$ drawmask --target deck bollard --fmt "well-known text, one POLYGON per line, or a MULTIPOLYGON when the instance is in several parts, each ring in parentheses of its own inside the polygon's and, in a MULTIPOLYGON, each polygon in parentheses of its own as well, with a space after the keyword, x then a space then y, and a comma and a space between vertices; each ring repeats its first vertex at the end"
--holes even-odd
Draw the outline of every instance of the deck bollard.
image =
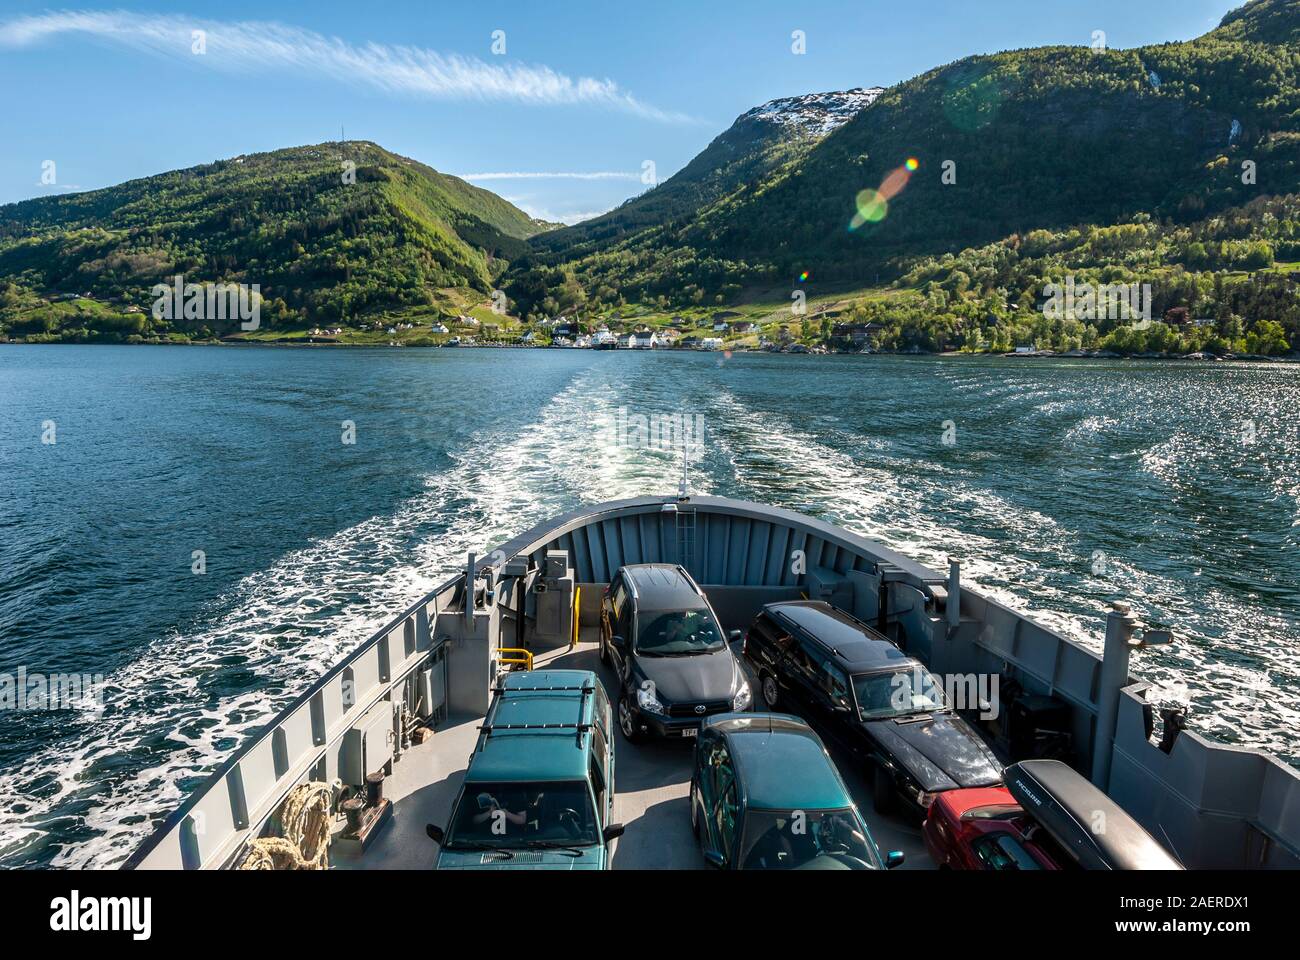
POLYGON ((1099 789, 1108 790, 1117 720, 1120 692, 1129 680, 1128 672, 1131 652, 1136 649, 1173 643, 1176 637, 1171 629, 1158 629, 1142 623, 1133 615, 1127 602, 1115 601, 1107 620, 1107 628, 1100 676, 1097 719, 1093 744, 1092 781, 1099 789))
POLYGON ((1091 782, 1102 790, 1108 789, 1120 691, 1127 682, 1130 656, 1133 644, 1133 632, 1137 623, 1128 603, 1117 601, 1108 616, 1099 686, 1098 711, 1093 746, 1091 782))
POLYGON ((476 556, 472 551, 468 556, 468 560, 465 585, 464 618, 467 630, 472 630, 475 600, 476 556))
POLYGON ((949 559, 949 572, 947 588, 946 610, 947 622, 950 630, 956 630, 960 625, 961 614, 960 609, 961 596, 960 573, 960 561, 953 559, 949 559))

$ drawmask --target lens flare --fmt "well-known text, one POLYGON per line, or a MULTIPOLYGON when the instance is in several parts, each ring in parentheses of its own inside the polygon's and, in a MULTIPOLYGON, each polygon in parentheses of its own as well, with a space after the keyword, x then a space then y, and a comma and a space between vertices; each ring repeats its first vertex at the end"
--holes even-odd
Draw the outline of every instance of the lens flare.
POLYGON ((800 272, 799 279, 800 282, 806 282, 809 278, 810 274, 807 270, 800 272))
POLYGON ((890 201, 904 190, 911 178, 912 172, 919 168, 919 161, 915 158, 908 158, 903 165, 889 172, 877 190, 865 189, 856 194, 856 212, 849 226, 850 231, 856 230, 866 223, 878 223, 884 220, 888 213, 890 201))
POLYGON ((888 199, 879 191, 868 188, 858 192, 856 199, 857 211, 850 225, 850 229, 856 229, 866 223, 879 223, 888 215, 888 199))
POLYGON ((886 200, 891 200, 905 188, 910 179, 911 175, 904 166, 890 172, 885 178, 878 191, 886 200))
POLYGON ((996 119, 1006 94, 998 77, 987 72, 987 68, 981 65, 970 65, 954 70, 947 78, 947 90, 943 96, 942 103, 944 112, 953 126, 960 131, 970 133, 984 129, 996 119))

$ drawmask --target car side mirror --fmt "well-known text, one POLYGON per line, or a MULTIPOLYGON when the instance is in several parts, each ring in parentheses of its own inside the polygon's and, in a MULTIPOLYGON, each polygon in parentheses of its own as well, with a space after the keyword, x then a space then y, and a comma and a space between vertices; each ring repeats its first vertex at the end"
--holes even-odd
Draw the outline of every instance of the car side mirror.
POLYGON ((625 833, 625 825, 621 823, 614 823, 605 827, 602 834, 604 842, 607 843, 620 837, 625 833))
POLYGON ((743 635, 741 630, 736 629, 728 632, 728 638, 731 643, 742 639, 743 635))
POLYGON ((610 642, 613 647, 621 651, 626 649, 626 639, 619 635, 611 635, 610 642))
POLYGON ((445 836, 443 829, 431 823, 426 825, 426 833, 428 837, 440 845, 444 842, 445 836))
POLYGON ((892 851, 887 854, 885 864, 886 868, 891 870, 900 866, 905 862, 905 853, 902 851, 892 851))
POLYGON ((704 857, 707 863, 712 867, 720 869, 725 867, 725 860, 722 854, 715 850, 709 850, 704 852, 704 857))

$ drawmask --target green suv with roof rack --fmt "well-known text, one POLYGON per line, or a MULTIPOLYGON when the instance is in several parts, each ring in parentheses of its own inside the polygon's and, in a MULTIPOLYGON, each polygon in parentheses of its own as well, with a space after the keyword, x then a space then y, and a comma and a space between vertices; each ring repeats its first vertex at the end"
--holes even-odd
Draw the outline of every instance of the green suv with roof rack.
POLYGON ((611 742, 612 711, 604 690, 594 672, 573 670, 539 670, 507 674, 497 686, 446 829, 430 824, 426 831, 440 846, 435 869, 608 869, 615 841, 623 832, 623 825, 610 823, 613 807, 614 760, 611 742))

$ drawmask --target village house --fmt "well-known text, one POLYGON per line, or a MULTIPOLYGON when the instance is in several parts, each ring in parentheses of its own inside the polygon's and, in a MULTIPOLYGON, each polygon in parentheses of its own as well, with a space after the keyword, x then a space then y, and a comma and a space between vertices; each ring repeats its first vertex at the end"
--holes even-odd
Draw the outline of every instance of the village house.
POLYGON ((835 324, 832 329, 831 339, 834 344, 841 347, 855 347, 859 348, 869 345, 874 337, 884 329, 882 324, 871 322, 866 323, 845 323, 835 324))

